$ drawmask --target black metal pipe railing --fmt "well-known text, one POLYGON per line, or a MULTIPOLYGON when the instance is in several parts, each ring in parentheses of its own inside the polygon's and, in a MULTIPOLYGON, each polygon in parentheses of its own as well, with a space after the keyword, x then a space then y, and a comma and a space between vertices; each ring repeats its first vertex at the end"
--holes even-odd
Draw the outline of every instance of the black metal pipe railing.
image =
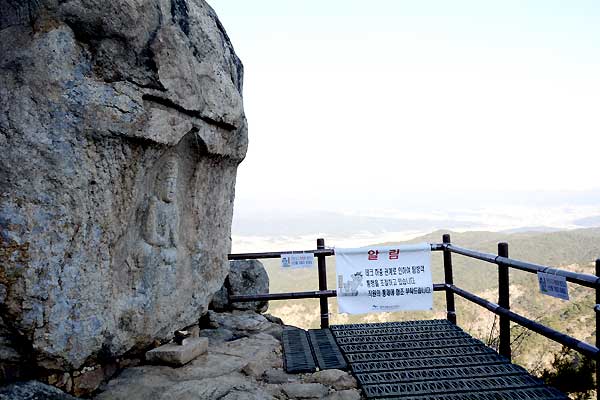
POLYGON ((466 256, 472 258, 484 261, 491 263, 496 263, 497 255, 486 253, 476 251, 460 247, 450 243, 448 244, 442 244, 442 246, 450 252, 466 256))
POLYGON ((442 244, 443 247, 454 253, 499 265, 504 265, 508 267, 532 273, 542 272, 565 277, 567 281, 591 288, 600 288, 600 277, 592 275, 573 272, 554 268, 538 264, 526 262, 492 254, 475 251, 450 244, 442 244))
MULTIPOLYGON (((498 274, 499 296, 498 305, 506 310, 510 310, 510 297, 509 270, 507 266, 502 264, 498 264, 498 274)), ((499 341, 498 350, 500 354, 511 360, 511 348, 510 344, 511 340, 510 329, 510 319, 504 315, 500 315, 499 322, 499 341)), ((498 256, 504 257, 508 257, 508 243, 498 243, 498 256)))
MULTIPOLYGON (((446 285, 453 285, 453 277, 452 256, 451 252, 444 247, 443 253, 443 257, 444 275, 446 285)), ((455 301, 453 292, 446 290, 445 294, 446 300, 447 315, 447 319, 451 322, 456 325, 457 322, 455 308, 455 301)), ((451 238, 449 234, 444 234, 442 238, 444 244, 450 244, 451 238)), ((445 284, 444 287, 445 290, 445 284)))
MULTIPOLYGON (((283 254, 294 254, 313 253, 315 257, 321 256, 334 256, 336 251, 332 248, 325 248, 325 249, 285 251, 271 252, 264 252, 242 253, 228 254, 228 260, 236 260, 259 259, 268 259, 279 258, 283 254)), ((444 245, 435 243, 436 244, 430 244, 432 251, 440 251, 444 250, 444 245)))
MULTIPOLYGON (((324 255, 317 255, 318 267, 319 291, 327 290, 326 260, 324 255)), ((325 297, 321 296, 319 297, 320 307, 320 312, 321 328, 323 329, 329 327, 329 322, 328 299, 325 297)), ((321 250, 321 249, 325 249, 325 244, 324 239, 320 238, 321 239, 317 239, 317 248, 321 250)))
POLYGON ((231 295, 228 299, 232 302, 264 301, 275 300, 290 300, 295 299, 318 298, 336 297, 338 293, 334 290, 320 290, 318 291, 292 292, 282 293, 247 295, 231 295))
POLYGON ((596 347, 555 330, 504 308, 494 303, 477 296, 465 290, 459 288, 453 285, 447 285, 447 289, 460 296, 474 303, 479 305, 500 316, 504 316, 514 322, 561 344, 578 351, 583 354, 596 359, 600 356, 600 350, 596 347))
POLYGON ((443 243, 432 243, 431 245, 430 243, 431 251, 443 251, 445 248, 443 243))
POLYGON ((596 288, 600 287, 600 280, 597 276, 579 273, 553 268, 547 266, 529 263, 517 260, 502 257, 498 257, 496 263, 505 265, 509 267, 528 272, 533 273, 541 272, 565 277, 568 282, 570 282, 591 288, 596 288))
MULTIPOLYGON (((456 316, 454 300, 454 294, 483 307, 500 316, 500 329, 499 352, 510 359, 510 320, 537 333, 595 359, 600 360, 600 259, 596 260, 596 276, 557 269, 546 266, 508 258, 508 244, 500 243, 498 247, 498 255, 475 251, 451 244, 450 235, 443 235, 443 243, 430 244, 432 251, 444 251, 444 284, 433 284, 433 291, 446 291, 447 319, 456 324, 456 316), (569 282, 596 289, 596 347, 510 311, 509 290, 509 271, 510 267, 532 273, 543 272, 565 277, 569 282), (499 269, 499 304, 488 301, 454 285, 453 278, 451 253, 457 254, 498 265, 499 269)), ((258 259, 279 258, 282 254, 297 253, 313 253, 318 260, 319 290, 315 291, 230 296, 230 301, 235 302, 281 300, 316 298, 320 299, 321 327, 329 326, 328 298, 337 296, 336 290, 327 290, 325 257, 335 255, 335 249, 324 249, 324 240, 318 239, 316 250, 251 253, 233 254, 228 255, 228 260, 258 259)), ((600 361, 597 366, 600 375, 600 361)))
POLYGON ((335 254, 333 249, 317 249, 313 250, 291 251, 268 252, 244 253, 228 254, 228 260, 235 260, 258 259, 264 259, 279 258, 283 254, 313 253, 315 257, 320 255, 325 256, 332 256, 335 254))
MULTIPOLYGON (((595 300, 596 304, 594 308, 595 312, 596 338, 595 344, 597 348, 600 348, 600 313, 597 312, 597 309, 600 303, 600 288, 596 286, 595 295, 595 300)), ((600 400, 600 361, 596 360, 596 384, 597 400, 600 400)), ((596 276, 600 276, 600 259, 597 259, 595 263, 595 272, 596 276)))
MULTIPOLYGON (((322 298, 337 297, 337 293, 336 290, 321 290, 317 291, 291 292, 278 293, 243 295, 229 295, 229 302, 243 302, 260 301, 283 300, 305 299, 310 298, 322 298)), ((433 291, 446 291, 446 284, 433 284, 433 291)))

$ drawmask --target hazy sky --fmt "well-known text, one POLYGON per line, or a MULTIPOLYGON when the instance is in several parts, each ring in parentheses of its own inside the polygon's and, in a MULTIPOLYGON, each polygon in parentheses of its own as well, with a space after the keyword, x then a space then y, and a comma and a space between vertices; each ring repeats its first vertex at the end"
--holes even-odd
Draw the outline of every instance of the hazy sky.
POLYGON ((572 0, 433 1, 233 0, 209 0, 223 23, 245 68, 244 99, 249 126, 250 146, 246 160, 239 166, 236 193, 236 211, 263 208, 363 208, 380 200, 413 197, 413 203, 435 195, 442 202, 444 192, 452 192, 455 198, 475 192, 489 193, 502 192, 499 182, 512 191, 550 191, 589 190, 600 186, 600 2, 572 0))

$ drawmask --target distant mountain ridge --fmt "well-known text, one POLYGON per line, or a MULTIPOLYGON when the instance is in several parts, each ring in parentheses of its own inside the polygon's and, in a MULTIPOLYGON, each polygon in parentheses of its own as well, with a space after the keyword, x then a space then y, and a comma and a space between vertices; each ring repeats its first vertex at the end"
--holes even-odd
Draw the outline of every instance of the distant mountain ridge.
POLYGON ((575 224, 582 227, 600 227, 600 216, 592 216, 590 217, 582 218, 574 221, 575 224))
POLYGON ((321 211, 319 212, 307 212, 295 214, 277 214, 269 213, 240 216, 236 216, 233 221, 232 230, 236 235, 267 236, 288 236, 313 234, 318 231, 325 235, 352 235, 363 230, 374 233, 412 231, 426 232, 445 227, 452 229, 463 229, 482 226, 474 221, 469 221, 447 218, 442 219, 382 217, 364 216, 321 211))
MULTIPOLYGON (((443 234, 449 233, 453 243, 459 246, 490 253, 497 253, 497 242, 509 242, 509 253, 510 257, 530 262, 543 264, 557 267, 572 264, 586 265, 594 262, 600 255, 600 228, 583 228, 571 230, 563 230, 551 232, 534 232, 530 231, 513 233, 484 231, 454 232, 447 230, 438 230, 426 235, 402 242, 387 242, 382 245, 387 245, 399 243, 417 243, 422 242, 441 243, 443 234)), ((471 260, 461 257, 461 260, 471 260)))
POLYGON ((516 233, 539 232, 555 232, 565 230, 559 228, 544 226, 529 226, 525 227, 521 227, 509 229, 505 229, 498 232, 512 234, 512 233, 516 233))

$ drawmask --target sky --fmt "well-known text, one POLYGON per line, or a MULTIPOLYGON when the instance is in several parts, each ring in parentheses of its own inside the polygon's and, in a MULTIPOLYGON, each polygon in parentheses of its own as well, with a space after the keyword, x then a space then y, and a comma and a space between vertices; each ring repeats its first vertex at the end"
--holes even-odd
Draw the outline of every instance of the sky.
POLYGON ((343 0, 209 0, 225 27, 245 67, 244 105, 249 127, 249 154, 238 170, 235 211, 239 216, 261 209, 289 212, 305 209, 377 214, 377 209, 431 205, 491 202, 504 199, 506 204, 526 202, 532 207, 548 198, 558 198, 557 206, 584 199, 593 206, 600 206, 600 156, 600 1, 514 0, 490 1, 472 0, 377 0, 367 1, 343 0))

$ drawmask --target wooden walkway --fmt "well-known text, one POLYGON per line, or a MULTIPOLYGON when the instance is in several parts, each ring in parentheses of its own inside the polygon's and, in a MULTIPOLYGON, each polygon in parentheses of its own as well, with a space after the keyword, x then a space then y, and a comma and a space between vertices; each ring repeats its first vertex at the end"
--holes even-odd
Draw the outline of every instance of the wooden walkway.
POLYGON ((557 390, 549 387, 522 368, 513 364, 490 348, 447 320, 424 320, 414 321, 371 324, 336 325, 330 328, 339 347, 364 393, 370 399, 470 399, 474 400, 503 399, 513 400, 522 399, 568 399, 565 395, 557 390))

